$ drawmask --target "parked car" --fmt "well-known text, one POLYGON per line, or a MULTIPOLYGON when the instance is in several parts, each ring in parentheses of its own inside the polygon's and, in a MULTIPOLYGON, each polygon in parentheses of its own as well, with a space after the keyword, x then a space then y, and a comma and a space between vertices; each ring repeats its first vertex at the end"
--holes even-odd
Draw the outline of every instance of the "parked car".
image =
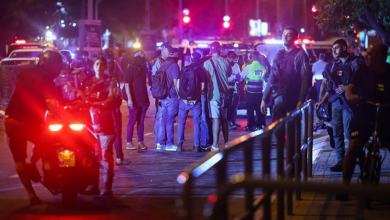
POLYGON ((0 65, 33 65, 38 63, 39 57, 41 55, 45 52, 45 49, 37 48, 35 49, 19 49, 12 51, 8 58, 5 58, 1 61, 0 65))

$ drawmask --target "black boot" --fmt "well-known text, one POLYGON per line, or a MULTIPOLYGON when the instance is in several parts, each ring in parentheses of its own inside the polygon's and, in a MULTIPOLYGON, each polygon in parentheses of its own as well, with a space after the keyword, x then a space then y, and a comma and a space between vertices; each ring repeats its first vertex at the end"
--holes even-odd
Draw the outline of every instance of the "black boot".
POLYGON ((335 165, 329 168, 330 171, 335 172, 342 172, 342 163, 343 163, 342 161, 338 161, 335 165))

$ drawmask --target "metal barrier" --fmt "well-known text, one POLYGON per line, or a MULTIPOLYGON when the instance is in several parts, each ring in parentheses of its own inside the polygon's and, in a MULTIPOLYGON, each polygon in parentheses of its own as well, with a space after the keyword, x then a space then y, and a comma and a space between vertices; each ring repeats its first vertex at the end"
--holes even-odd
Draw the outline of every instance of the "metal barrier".
MULTIPOLYGON (((177 179, 183 186, 183 193, 180 216, 184 219, 193 219, 193 210, 191 194, 194 179, 200 176, 212 167, 216 165, 217 200, 214 205, 212 219, 227 219, 227 204, 226 199, 232 187, 236 189, 239 183, 253 180, 253 147, 255 143, 260 143, 262 152, 262 181, 271 181, 271 165, 270 167, 271 140, 273 133, 277 138, 277 156, 276 161, 277 165, 276 172, 277 176, 275 182, 284 181, 300 183, 302 178, 301 173, 303 173, 303 182, 307 183, 307 178, 312 176, 313 123, 314 115, 314 108, 313 103, 309 100, 303 104, 301 108, 288 113, 286 117, 274 122, 265 129, 253 132, 231 141, 228 143, 228 147, 218 152, 211 152, 199 161, 189 166, 186 171, 180 174, 177 179), (240 150, 244 150, 245 175, 241 175, 236 182, 232 182, 227 179, 227 158, 234 152, 240 150), (284 166, 284 159, 286 159, 286 166, 284 166), (301 132, 303 129, 303 139, 301 132)), ((286 192, 287 212, 288 216, 292 214, 293 200, 293 190, 295 191, 296 199, 301 199, 301 188, 295 188, 271 187, 260 184, 249 187, 245 187, 245 201, 246 213, 241 217, 247 219, 252 219, 256 210, 263 206, 265 219, 271 219, 271 196, 276 190, 277 194, 277 206, 279 219, 283 219, 285 211, 284 208, 285 194, 286 192), (254 201, 254 188, 263 188, 263 195, 258 199, 254 201)))

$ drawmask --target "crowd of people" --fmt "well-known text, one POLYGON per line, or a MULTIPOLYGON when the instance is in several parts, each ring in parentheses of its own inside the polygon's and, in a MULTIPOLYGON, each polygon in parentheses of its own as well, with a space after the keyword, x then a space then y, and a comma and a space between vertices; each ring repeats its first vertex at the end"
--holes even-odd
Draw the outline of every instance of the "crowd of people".
MULTIPOLYGON (((85 62, 85 67, 93 71, 86 73, 77 69, 84 66, 75 66, 73 72, 78 75, 82 86, 78 89, 68 86, 66 91, 75 91, 74 97, 83 100, 87 98, 91 107, 104 110, 99 111, 102 117, 107 119, 105 125, 95 132, 98 137, 99 151, 104 172, 104 186, 102 195, 111 196, 114 172, 113 165, 125 165, 130 163, 129 159, 124 158, 122 148, 122 116, 120 107, 124 98, 129 112, 126 135, 126 150, 147 150, 144 140, 144 126, 145 116, 150 104, 147 80, 151 86, 150 90, 156 106, 154 125, 155 150, 183 151, 185 129, 189 111, 192 112, 194 132, 193 148, 195 152, 224 150, 229 139, 229 130, 234 130, 241 126, 236 123, 238 102, 244 87, 246 91, 247 125, 243 130, 252 131, 264 128, 266 123, 267 106, 272 105, 272 121, 283 118, 288 112, 300 107, 307 98, 313 80, 319 94, 316 109, 328 102, 331 106, 332 118, 330 124, 331 145, 335 148, 338 162, 329 169, 335 172, 344 172, 344 182, 349 182, 353 171, 356 158, 372 131, 372 110, 355 105, 359 100, 358 95, 380 102, 389 102, 390 68, 386 63, 387 49, 383 44, 372 45, 368 50, 367 65, 360 63, 362 58, 348 53, 346 41, 340 39, 334 42, 332 50, 335 61, 328 63, 324 61, 324 55, 320 54, 318 62, 311 69, 308 56, 302 48, 296 47, 294 43, 298 38, 298 30, 292 27, 286 27, 283 31, 282 38, 284 48, 277 53, 270 64, 264 54, 256 47, 244 57, 245 63, 241 68, 238 64, 238 56, 234 51, 230 51, 226 58, 221 56, 221 46, 217 41, 210 45, 210 57, 198 48, 191 55, 190 64, 182 67, 179 62, 179 50, 166 43, 161 45, 158 56, 149 64, 143 50, 134 51, 132 60, 124 72, 124 87, 120 88, 120 74, 115 70, 116 62, 111 56, 100 57, 93 63, 85 62), (344 135, 350 140, 347 155, 345 151, 344 135), (178 127, 176 143, 173 129, 178 117, 178 127), (222 130, 224 144, 220 146, 219 138, 220 130, 222 130), (137 140, 133 136, 135 123, 137 126, 137 140), (113 159, 113 148, 116 153, 116 160, 113 159)), ((60 59, 56 52, 46 52, 36 68, 19 73, 15 91, 6 110, 5 126, 10 148, 15 160, 17 172, 30 197, 31 204, 41 203, 33 189, 27 172, 26 153, 27 140, 39 145, 42 141, 42 134, 37 127, 43 124, 44 111, 49 109, 48 104, 54 102, 54 80, 60 73, 60 59), (27 81, 40 81, 44 81, 31 85, 27 81), (27 100, 34 100, 34 105, 29 104, 27 100), (35 106, 34 110, 28 107, 35 106)), ((86 190, 85 194, 100 194, 98 182, 86 190)), ((284 141, 284 134, 277 134, 278 141, 284 141)), ((385 144, 390 140, 384 139, 385 144)))

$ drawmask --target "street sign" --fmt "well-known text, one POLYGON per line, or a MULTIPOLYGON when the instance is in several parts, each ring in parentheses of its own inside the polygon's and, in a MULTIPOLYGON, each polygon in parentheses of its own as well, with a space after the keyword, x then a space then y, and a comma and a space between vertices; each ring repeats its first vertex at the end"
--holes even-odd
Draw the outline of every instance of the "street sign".
POLYGON ((80 20, 79 23, 79 38, 80 42, 79 43, 81 52, 82 51, 100 51, 102 50, 101 39, 102 34, 101 27, 101 21, 99 20, 80 20))
POLYGON ((266 36, 268 33, 268 24, 267 22, 263 22, 259 19, 255 20, 254 19, 250 19, 249 22, 250 30, 249 35, 252 37, 257 37, 266 36))

